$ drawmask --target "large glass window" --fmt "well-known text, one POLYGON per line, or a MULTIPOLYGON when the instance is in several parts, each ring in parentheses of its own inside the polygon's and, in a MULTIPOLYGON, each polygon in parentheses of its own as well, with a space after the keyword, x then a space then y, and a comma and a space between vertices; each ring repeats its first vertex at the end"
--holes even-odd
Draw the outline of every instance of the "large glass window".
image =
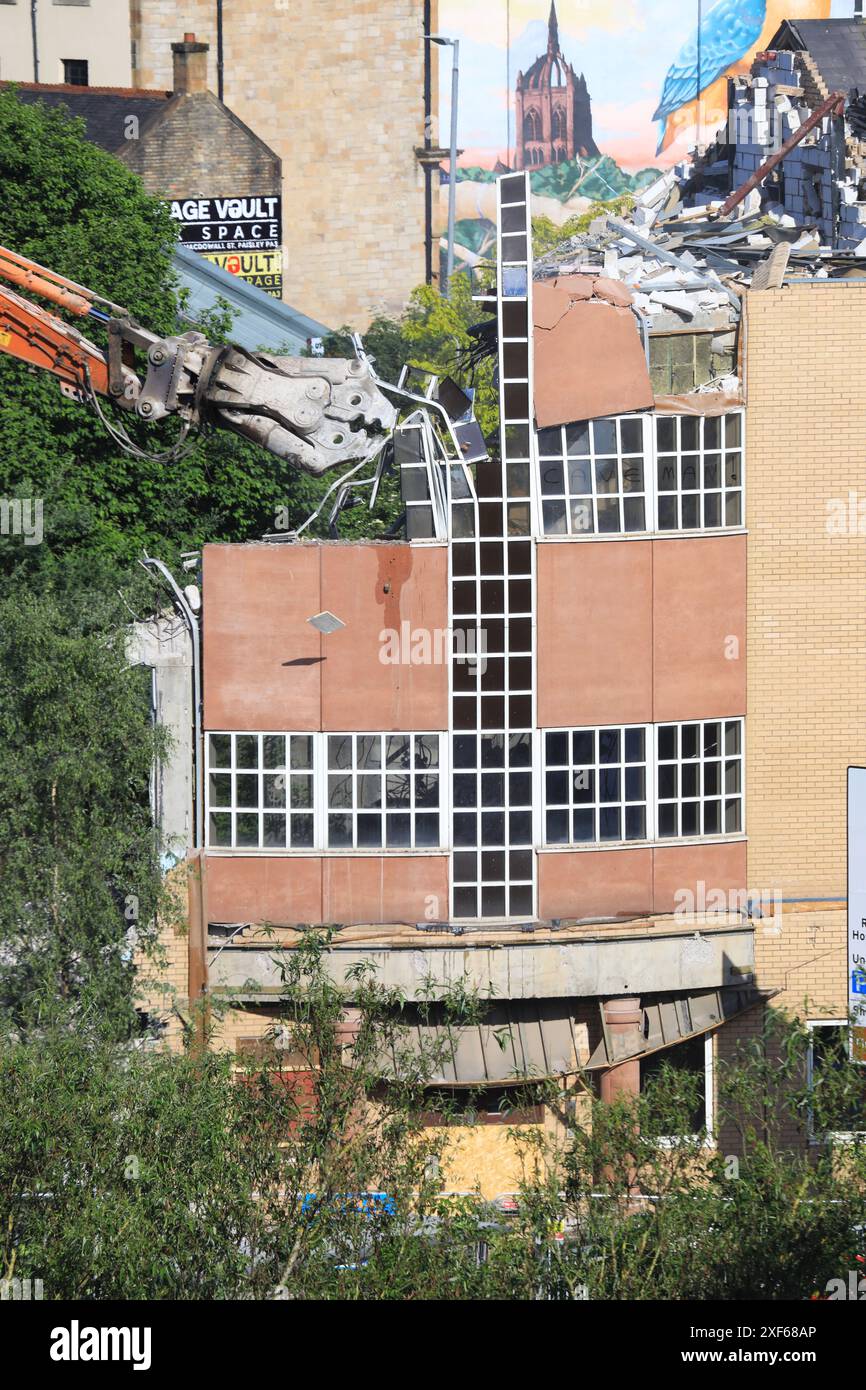
POLYGON ((723 416, 706 417, 650 414, 602 418, 537 431, 540 500, 543 534, 578 536, 735 528, 744 525, 743 486, 743 412, 735 411, 723 416))
POLYGON ((440 788, 440 737, 439 733, 329 734, 213 732, 207 735, 206 808, 208 845, 217 848, 290 850, 331 849, 404 849, 438 846, 442 843, 440 788))
POLYGON ((844 1136, 863 1135, 866 1131, 866 1079, 861 1068, 849 1060, 849 1028, 846 1022, 838 1020, 809 1021, 808 1076, 810 1094, 810 1131, 813 1138, 829 1135, 844 1136))
POLYGON ((658 531, 736 527, 743 524, 743 471, 742 416, 737 412, 721 417, 657 416, 655 421, 658 531))
POLYGON ((640 1061, 640 1090, 647 1099, 647 1113, 643 1116, 642 1133, 644 1137, 657 1139, 660 1143, 675 1143, 683 1138, 694 1139, 703 1131, 712 1129, 713 1054, 711 1037, 700 1035, 686 1040, 672 1047, 651 1054, 640 1061), (666 1069, 673 1069, 674 1075, 661 1076, 666 1069))
POLYGON ((545 737, 545 811, 546 843, 551 844, 580 843, 642 839, 647 838, 647 731, 643 726, 547 731, 545 737))
POLYGON ((743 720, 738 718, 671 724, 544 730, 544 843, 548 845, 584 845, 677 838, 743 834, 743 720))
POLYGON ((698 721, 657 726, 657 802, 659 838, 702 836, 737 833, 743 830, 743 774, 742 719, 698 721))
POLYGON ((545 535, 641 532, 648 530, 645 461, 645 418, 637 416, 599 419, 538 431, 538 439, 542 519, 545 535))
POLYGON ((327 734, 327 843, 329 848, 398 848, 435 847, 441 844, 440 819, 440 765, 439 734, 364 734, 327 734))
POLYGON ((308 734, 260 733, 212 733, 208 735, 207 803, 208 844, 217 847, 286 849, 311 848, 314 844, 314 739, 308 734))

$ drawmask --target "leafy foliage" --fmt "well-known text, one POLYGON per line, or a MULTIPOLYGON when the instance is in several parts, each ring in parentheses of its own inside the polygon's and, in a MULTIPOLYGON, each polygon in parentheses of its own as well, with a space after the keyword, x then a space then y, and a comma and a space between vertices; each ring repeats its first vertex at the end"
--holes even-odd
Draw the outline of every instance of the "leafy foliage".
MULTIPOLYGON (((501 1132, 523 1158, 517 1211, 508 1217, 476 1194, 447 1193, 447 1151, 460 1129, 424 1125, 425 1098, 452 1045, 452 1028, 474 1026, 484 1015, 484 1001, 453 989, 428 1044, 406 1027, 406 1001, 362 966, 339 988, 328 974, 329 932, 308 931, 297 949, 275 956, 282 969, 281 1002, 269 1042, 243 1066, 227 1054, 180 1055, 118 1047, 53 1032, 0 1053, 0 1276, 43 1279, 46 1298, 479 1299, 806 1299, 852 1268, 866 1213, 866 1150, 861 1142, 798 1147, 792 1137, 805 1102, 804 1031, 781 1019, 722 1071, 717 1123, 726 1138, 739 1126, 739 1159, 707 1145, 705 1132, 690 1133, 696 1097, 694 1078, 665 1067, 640 1099, 609 1104, 592 1099, 586 1077, 572 1090, 553 1080, 528 1087, 567 1120, 565 1145, 552 1146, 541 1126, 501 1132)), ((832 1073, 833 1106, 857 1093, 863 1116, 862 1080, 848 1063, 832 1073)), ((422 981, 412 1014, 424 1016, 426 992, 422 981)))
POLYGON ((84 1030, 97 1027, 122 1035, 133 1027, 130 929, 134 927, 143 947, 162 896, 148 798, 151 766, 163 740, 147 721, 149 678, 126 664, 125 645, 129 614, 119 600, 83 586, 69 596, 25 590, 0 596, 0 871, 0 1018, 8 1034, 43 1029, 60 1016, 84 1030))
MULTIPOLYGON (((322 483, 302 477, 288 465, 225 430, 209 435, 180 461, 167 465, 129 457, 118 449, 91 411, 63 398, 54 379, 0 355, 0 496, 44 498, 45 543, 25 549, 11 537, 0 541, 0 571, 53 574, 74 554, 130 565, 146 547, 172 564, 182 551, 196 549, 209 540, 245 540, 272 529, 278 507, 288 508, 292 526, 303 520, 324 489, 322 483)), ((139 179, 115 158, 84 139, 84 125, 62 109, 20 103, 11 88, 0 94, 0 178, 5 192, 0 217, 0 242, 80 282, 125 308, 147 328, 164 333, 189 328, 178 322, 178 294, 170 262, 177 229, 164 205, 146 193, 139 179)), ((149 450, 164 449, 177 432, 177 424, 149 427, 123 416, 122 423, 149 450)), ((215 314, 207 325, 219 341, 229 326, 225 315, 215 314)), ((103 346, 106 337, 99 324, 87 319, 84 332, 103 346)))
POLYGON ((548 216, 540 216, 532 218, 532 231, 534 254, 538 258, 565 245, 571 238, 584 234, 596 218, 603 215, 621 217, 634 205, 634 197, 630 193, 607 201, 594 202, 589 209, 568 219, 558 227, 548 216))

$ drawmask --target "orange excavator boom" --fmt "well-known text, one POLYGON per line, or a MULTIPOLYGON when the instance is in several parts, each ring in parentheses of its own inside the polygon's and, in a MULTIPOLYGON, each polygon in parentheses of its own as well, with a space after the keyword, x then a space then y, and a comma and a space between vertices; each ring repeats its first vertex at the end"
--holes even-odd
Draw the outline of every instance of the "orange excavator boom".
POLYGON ((130 452, 140 452, 138 446, 110 425, 95 399, 105 395, 119 407, 151 423, 173 414, 183 422, 184 431, 207 424, 232 430, 315 476, 348 462, 363 463, 377 455, 396 424, 397 410, 382 392, 367 360, 308 359, 249 352, 237 346, 213 346, 199 331, 161 337, 136 323, 126 310, 85 287, 4 247, 0 249, 0 299, 0 351, 54 374, 67 397, 93 403, 107 427, 130 452), (107 347, 98 346, 65 320, 23 297, 22 290, 46 300, 72 316, 98 321, 108 333, 107 347), (139 371, 136 353, 147 358, 139 371))

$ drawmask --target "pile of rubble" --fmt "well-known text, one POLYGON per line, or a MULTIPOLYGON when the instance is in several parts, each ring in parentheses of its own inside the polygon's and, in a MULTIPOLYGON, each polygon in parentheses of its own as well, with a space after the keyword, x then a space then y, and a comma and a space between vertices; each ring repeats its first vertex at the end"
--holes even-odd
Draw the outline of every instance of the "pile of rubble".
POLYGON ((864 275, 866 252, 866 99, 856 90, 830 92, 809 52, 777 50, 758 55, 750 75, 731 81, 729 122, 714 144, 661 176, 643 191, 626 221, 604 216, 536 263, 535 278, 546 279, 578 274, 602 275, 622 283, 631 292, 633 306, 654 333, 685 324, 722 331, 737 319, 742 290, 780 286, 785 275, 821 279, 864 275))

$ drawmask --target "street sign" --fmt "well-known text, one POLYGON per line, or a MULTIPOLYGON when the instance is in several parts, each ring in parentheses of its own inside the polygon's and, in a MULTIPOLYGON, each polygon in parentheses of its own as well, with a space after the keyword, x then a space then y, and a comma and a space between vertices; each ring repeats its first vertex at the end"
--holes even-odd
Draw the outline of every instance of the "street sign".
POLYGON ((851 1056, 853 1061, 866 1064, 866 767, 848 767, 848 960, 847 965, 848 987, 848 1010, 851 1021, 851 1056))

